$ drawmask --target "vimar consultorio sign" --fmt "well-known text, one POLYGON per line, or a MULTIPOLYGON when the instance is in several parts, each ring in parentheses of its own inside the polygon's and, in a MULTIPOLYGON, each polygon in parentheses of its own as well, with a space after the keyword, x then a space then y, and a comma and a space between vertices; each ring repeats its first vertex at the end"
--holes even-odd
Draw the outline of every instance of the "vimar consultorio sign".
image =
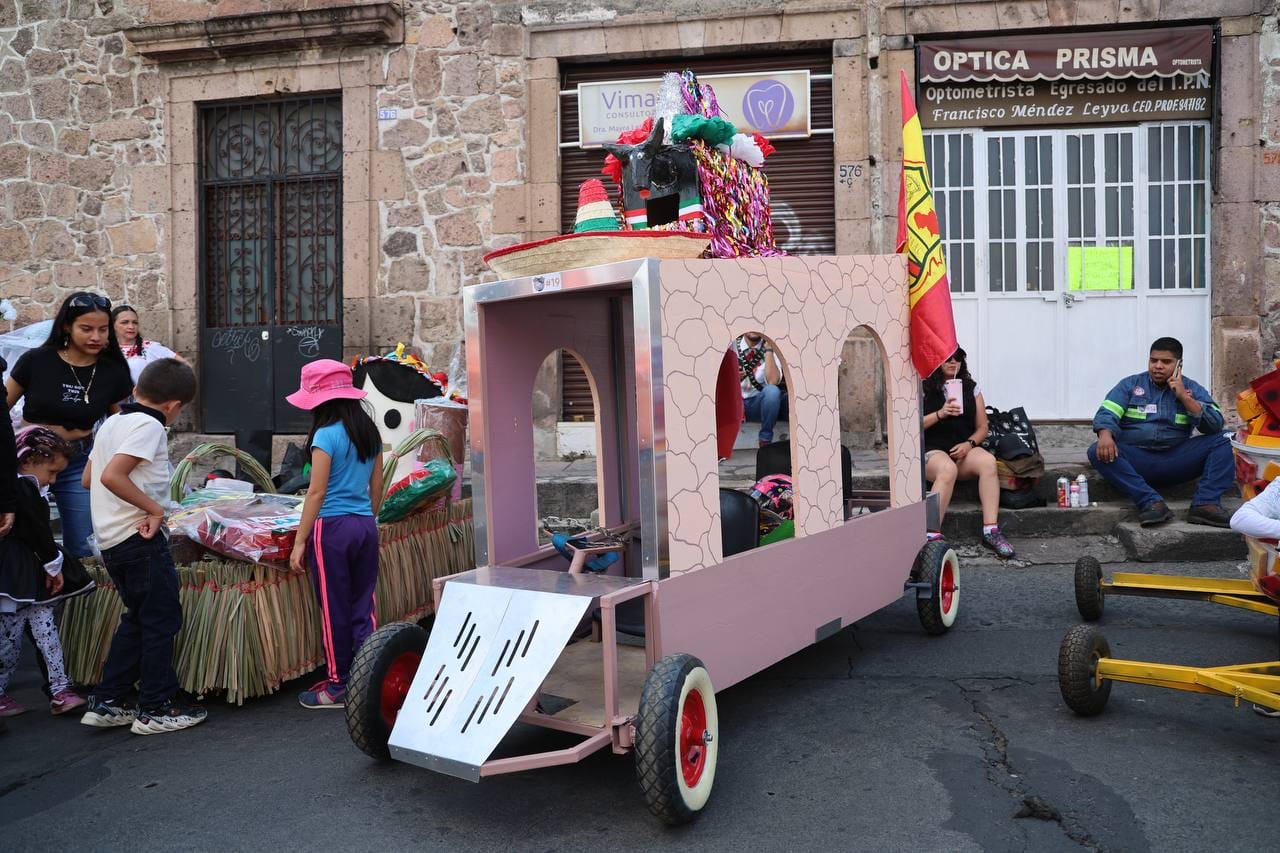
POLYGON ((1178 28, 1009 37, 993 41, 978 39, 944 40, 920 43, 920 112, 922 125, 929 128, 1116 123, 1207 118, 1212 112, 1212 30, 1208 27, 1178 28))
MULTIPOLYGON (((811 134, 809 70, 795 70, 763 73, 700 75, 699 82, 711 84, 724 116, 743 133, 757 132, 772 138, 807 138, 811 134)), ((661 77, 635 80, 582 83, 578 85, 579 146, 585 148, 597 147, 606 142, 614 142, 620 133, 634 129, 657 112, 661 77)))

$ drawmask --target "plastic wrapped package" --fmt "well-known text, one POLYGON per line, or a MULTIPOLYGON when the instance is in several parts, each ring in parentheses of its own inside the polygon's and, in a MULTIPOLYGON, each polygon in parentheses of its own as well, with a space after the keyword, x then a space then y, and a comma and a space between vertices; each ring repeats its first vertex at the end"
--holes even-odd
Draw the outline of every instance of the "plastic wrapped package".
POLYGON ((170 524, 174 530, 214 552, 235 559, 258 563, 287 564, 294 545, 301 516, 303 498, 299 496, 267 494, 238 494, 205 489, 194 492, 184 500, 182 508, 171 515, 170 524))
MULTIPOLYGON (((454 501, 461 499, 461 488, 467 449, 468 408, 466 404, 446 396, 415 401, 415 428, 436 430, 442 434, 453 458, 455 476, 451 496, 454 501)), ((417 458, 424 463, 439 457, 441 451, 437 442, 424 442, 417 458)))
POLYGON ((378 522, 383 524, 397 521, 412 513, 425 509, 445 495, 457 476, 453 466, 445 459, 436 458, 427 462, 419 469, 394 484, 389 491, 379 510, 378 522))

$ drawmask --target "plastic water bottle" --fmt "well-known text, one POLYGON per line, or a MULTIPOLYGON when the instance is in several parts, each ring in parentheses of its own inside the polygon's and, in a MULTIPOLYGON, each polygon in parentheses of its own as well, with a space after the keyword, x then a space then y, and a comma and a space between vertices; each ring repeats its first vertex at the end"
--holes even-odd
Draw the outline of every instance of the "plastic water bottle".
POLYGON ((1081 508, 1080 497, 1080 488, 1078 483, 1073 481, 1070 485, 1069 500, 1069 504, 1070 508, 1081 508))
POLYGON ((1082 473, 1077 476, 1077 482, 1079 494, 1079 504, 1081 508, 1087 508, 1090 504, 1088 481, 1085 475, 1082 473))

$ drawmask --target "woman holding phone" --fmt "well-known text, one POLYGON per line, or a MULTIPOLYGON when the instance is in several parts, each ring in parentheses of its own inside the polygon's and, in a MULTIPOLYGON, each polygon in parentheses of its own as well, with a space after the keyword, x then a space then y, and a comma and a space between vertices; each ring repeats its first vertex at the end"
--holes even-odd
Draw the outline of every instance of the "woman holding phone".
POLYGON ((999 486, 995 456, 979 446, 987 437, 988 425, 982 391, 969 373, 964 350, 958 349, 923 382, 923 421, 925 445, 925 475, 940 498, 939 526, 949 505, 957 480, 977 480, 983 519, 982 543, 1003 558, 1013 558, 1015 550, 998 528, 999 486))
POLYGON ((103 295, 79 291, 68 296, 59 309, 47 340, 39 347, 24 353, 13 367, 5 386, 9 408, 22 398, 24 423, 46 427, 73 447, 69 463, 50 487, 63 525, 63 544, 67 551, 80 558, 89 554, 87 540, 92 531, 88 492, 81 484, 81 474, 91 449, 94 424, 119 409, 118 404, 129 396, 133 388, 129 368, 116 340, 110 317, 111 302, 103 295))

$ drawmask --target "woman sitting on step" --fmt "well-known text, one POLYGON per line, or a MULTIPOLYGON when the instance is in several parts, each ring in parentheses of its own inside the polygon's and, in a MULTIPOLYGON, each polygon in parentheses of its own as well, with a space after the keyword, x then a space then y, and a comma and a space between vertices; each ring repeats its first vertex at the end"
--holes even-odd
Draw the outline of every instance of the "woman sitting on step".
MULTIPOLYGON (((1003 558, 1012 558, 1016 552, 998 528, 999 486, 995 456, 979 446, 989 433, 985 405, 981 390, 969 373, 963 348, 958 350, 923 382, 925 476, 940 499, 939 527, 951 500, 956 480, 977 480, 983 519, 982 543, 1003 558)), ((939 538, 940 532, 930 531, 930 538, 939 538)))

